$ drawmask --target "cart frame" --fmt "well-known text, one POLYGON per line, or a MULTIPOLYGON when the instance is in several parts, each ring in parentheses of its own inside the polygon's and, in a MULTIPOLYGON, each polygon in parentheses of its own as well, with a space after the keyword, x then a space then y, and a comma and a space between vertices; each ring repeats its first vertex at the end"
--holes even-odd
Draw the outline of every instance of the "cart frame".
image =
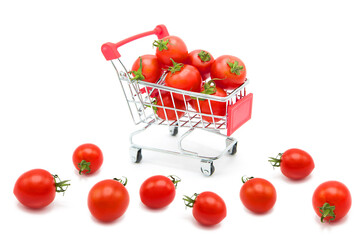
POLYGON ((130 134, 130 153, 131 161, 138 164, 142 159, 142 149, 199 159, 201 172, 207 176, 211 176, 215 172, 214 162, 227 153, 234 155, 237 151, 237 140, 230 135, 251 118, 253 94, 246 94, 246 87, 249 83, 248 79, 239 87, 228 93, 227 97, 221 97, 183 90, 170 87, 164 85, 164 81, 167 73, 165 72, 156 83, 152 83, 133 80, 125 66, 120 59, 120 54, 117 49, 121 46, 136 39, 155 34, 159 39, 169 35, 164 25, 158 25, 154 30, 133 36, 117 43, 105 43, 102 47, 102 51, 106 59, 110 61, 115 69, 125 98, 130 112, 135 125, 142 123, 146 125, 138 130, 130 134), (205 156, 193 151, 186 150, 183 146, 183 141, 187 137, 197 128, 204 130, 225 138, 225 147, 221 153, 216 156, 205 156), (145 131, 152 125, 167 125, 172 136, 177 136, 179 128, 188 128, 188 130, 178 138, 176 151, 142 145, 135 143, 132 137, 145 131), (214 114, 211 106, 214 101, 219 102, 223 102, 226 107, 226 115, 218 115, 214 114), (185 109, 176 108, 174 94, 182 96, 185 105, 185 109), (208 101, 210 109, 210 113, 201 113, 200 101, 208 101), (164 94, 170 94, 172 102, 172 106, 165 106, 163 100, 164 94), (198 107, 198 112, 186 101, 185 97, 190 96, 198 107), (160 108, 164 111, 165 119, 158 118, 155 110, 160 108), (172 110, 176 115, 176 119, 169 119, 169 114, 172 110), (159 98, 160 102, 154 103, 153 98, 159 98), (204 120, 205 116, 213 120, 210 122, 204 120))

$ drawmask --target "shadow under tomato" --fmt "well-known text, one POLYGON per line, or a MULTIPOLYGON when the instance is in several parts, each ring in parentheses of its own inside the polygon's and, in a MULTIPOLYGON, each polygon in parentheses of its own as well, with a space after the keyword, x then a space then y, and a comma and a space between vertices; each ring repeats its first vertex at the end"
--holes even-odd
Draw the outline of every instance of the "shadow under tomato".
POLYGON ((41 208, 32 208, 25 206, 19 202, 18 201, 17 206, 18 208, 25 212, 32 214, 39 214, 39 215, 43 214, 47 214, 47 213, 52 211, 54 207, 54 203, 52 203, 45 207, 41 208))
POLYGON ((317 223, 318 224, 322 227, 322 229, 330 228, 333 227, 340 226, 346 222, 348 217, 348 215, 345 216, 339 220, 334 222, 330 222, 330 223, 327 221, 321 222, 320 217, 316 214, 314 212, 314 219, 317 223))
POLYGON ((194 225, 200 229, 209 230, 215 230, 220 228, 221 226, 221 222, 217 224, 208 226, 209 225, 204 225, 200 223, 194 218, 192 218, 192 221, 194 225))
POLYGON ((113 221, 107 222, 101 221, 97 219, 93 216, 90 213, 90 216, 93 222, 99 224, 106 226, 108 226, 119 223, 120 222, 124 220, 121 220, 125 217, 124 215, 113 221))
POLYGON ((168 207, 169 205, 162 208, 151 208, 147 206, 140 201, 139 205, 142 209, 147 210, 153 212, 161 212, 165 211, 168 207))
POLYGON ((245 212, 250 214, 254 216, 262 216, 270 214, 274 211, 274 207, 267 211, 262 213, 258 213, 251 211, 245 207, 243 207, 245 212))
POLYGON ((280 173, 275 175, 274 178, 281 179, 279 180, 283 181, 287 183, 294 184, 300 184, 311 180, 312 178, 312 174, 311 174, 308 176, 302 179, 291 179, 287 177, 280 172, 280 173))
POLYGON ((91 177, 89 178, 94 177, 96 177, 101 171, 101 169, 100 169, 93 173, 89 174, 84 173, 80 175, 78 170, 74 169, 74 173, 77 177, 78 180, 82 180, 91 177))

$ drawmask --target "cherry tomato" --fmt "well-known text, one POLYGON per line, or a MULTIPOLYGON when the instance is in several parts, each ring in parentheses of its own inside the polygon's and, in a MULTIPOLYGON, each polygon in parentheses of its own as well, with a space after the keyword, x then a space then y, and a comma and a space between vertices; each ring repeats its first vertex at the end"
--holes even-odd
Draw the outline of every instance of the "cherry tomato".
POLYGON ((157 47, 156 51, 156 55, 160 63, 164 66, 171 66, 172 64, 171 58, 172 59, 176 62, 183 63, 187 62, 186 61, 188 56, 188 51, 186 46, 183 40, 176 36, 168 36, 164 38, 159 40, 154 41, 153 46, 157 47))
MULTIPOLYGON (((197 99, 191 99, 190 104, 197 112, 205 114, 220 116, 225 116, 226 114, 226 102, 223 102, 211 100, 209 105, 209 100, 200 99, 199 98, 197 102, 197 99)), ((212 80, 209 82, 205 83, 203 87, 201 93, 222 97, 226 97, 227 93, 221 88, 214 85, 212 80)), ((208 116, 202 116, 202 119, 210 123, 217 122, 221 120, 223 118, 219 118, 208 116)))
POLYGON ((195 50, 191 52, 190 51, 188 58, 187 63, 197 68, 199 71, 201 75, 203 80, 205 80, 210 77, 210 72, 211 66, 214 61, 214 59, 212 55, 210 53, 203 50, 195 50))
POLYGON ((175 96, 171 97, 170 93, 165 93, 161 92, 161 97, 160 94, 155 98, 154 104, 158 106, 159 107, 154 107, 156 113, 158 117, 164 120, 170 120, 172 121, 177 120, 177 116, 180 119, 185 113, 186 106, 183 100, 182 101, 175 98, 175 96), (161 106, 172 108, 176 107, 175 108, 184 111, 178 111, 167 109, 162 108, 161 106), (175 107, 174 105, 175 102, 175 107))
POLYGON ((234 56, 228 55, 224 55, 219 57, 215 60, 211 66, 210 75, 212 79, 216 79, 215 81, 218 86, 226 90, 231 90, 235 89, 240 86, 245 82, 246 78, 246 68, 243 62, 238 58, 234 56))
MULTIPOLYGON (((168 72, 165 78, 165 85, 171 87, 188 91, 197 92, 199 92, 201 88, 202 82, 202 78, 199 72, 195 67, 190 65, 173 62, 173 66, 168 68, 168 72)), ((192 97, 185 95, 185 96, 181 94, 174 94, 174 97, 182 101, 183 102, 185 97, 185 101, 190 101, 192 97)))
POLYGON ((17 199, 25 206, 31 208, 42 208, 49 205, 54 200, 56 192, 65 192, 69 184, 69 180, 61 181, 57 175, 51 175, 48 171, 41 169, 33 169, 22 174, 17 180, 15 184, 13 192, 17 199))
POLYGON ((127 180, 124 181, 124 182, 119 179, 108 180, 104 180, 97 183, 93 186, 89 192, 88 197, 88 207, 91 213, 94 217, 100 221, 106 222, 110 222, 115 220, 122 216, 125 212, 129 204, 129 196, 128 192, 125 187, 127 180))
POLYGON ((226 216, 227 213, 225 201, 217 194, 212 192, 207 191, 199 194, 194 194, 192 197, 184 196, 183 200, 185 201, 185 206, 193 208, 192 212, 195 219, 201 224, 208 226, 215 225, 221 222, 226 216))
POLYGON ((143 204, 151 208, 162 208, 169 205, 175 198, 176 190, 177 183, 180 182, 180 179, 174 176, 170 176, 168 177, 160 175, 156 175, 149 178, 145 180, 142 184, 140 188, 140 197, 143 204))
POLYGON ((351 207, 352 201, 350 192, 346 186, 342 183, 337 181, 328 181, 319 185, 314 192, 312 199, 312 204, 315 211, 318 216, 321 217, 321 222, 328 221, 337 221, 343 218, 349 211, 351 207))
POLYGON ((155 83, 158 81, 161 76, 162 72, 163 72, 158 61, 157 57, 154 55, 143 55, 138 58, 134 63, 132 67, 132 71, 131 72, 134 77, 131 79, 136 80, 140 80, 148 82, 155 83))
POLYGON ((264 179, 260 178, 255 178, 251 177, 246 179, 246 181, 244 177, 242 179, 244 184, 241 188, 240 193, 240 198, 245 207, 251 211, 257 213, 264 213, 272 209, 276 202, 277 195, 274 186, 268 181, 264 179))
POLYGON ((282 173, 287 177, 295 180, 302 179, 308 176, 313 170, 315 166, 312 157, 306 152, 300 149, 293 148, 288 150, 283 153, 279 153, 276 158, 270 158, 269 162, 271 162, 274 167, 280 167, 282 173))
POLYGON ((83 173, 87 174, 91 174, 97 171, 101 166, 103 162, 103 156, 102 152, 99 147, 93 144, 87 143, 88 144, 83 144, 77 147, 74 152, 73 155, 73 163, 77 170, 79 170, 79 174, 81 175, 83 173))

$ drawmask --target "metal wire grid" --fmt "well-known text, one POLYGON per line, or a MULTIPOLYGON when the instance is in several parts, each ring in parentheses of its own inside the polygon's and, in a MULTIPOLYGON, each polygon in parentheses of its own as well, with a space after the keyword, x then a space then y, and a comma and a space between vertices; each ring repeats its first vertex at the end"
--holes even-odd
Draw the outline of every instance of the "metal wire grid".
POLYGON ((119 58, 111 61, 116 71, 133 120, 136 125, 140 123, 154 123, 160 125, 164 125, 191 128, 200 128, 215 131, 219 131, 227 129, 227 115, 221 116, 213 114, 212 105, 213 101, 225 102, 226 107, 225 111, 227 114, 227 108, 246 95, 246 90, 245 86, 248 84, 248 80, 240 87, 228 93, 228 97, 221 97, 209 95, 172 88, 163 85, 165 79, 166 73, 164 73, 156 84, 142 81, 132 81, 129 73, 119 58), (178 94, 182 95, 185 106, 185 110, 175 108, 174 94, 178 94), (163 97, 164 93, 169 93, 171 97, 173 107, 164 106, 163 97), (189 96, 196 100, 194 104, 197 104, 199 110, 198 112, 187 103, 184 96, 189 96), (210 113, 202 113, 201 110, 199 101, 208 101, 210 113), (165 119, 159 118, 155 112, 154 107, 164 109, 165 119), (169 120, 167 111, 174 111, 176 116, 176 120, 169 120), (157 93, 162 105, 153 103, 154 95, 157 93), (212 122, 208 122, 203 119, 204 116, 212 119, 212 122), (179 118, 179 112, 184 112, 183 116, 179 118), (119 66, 123 68, 124 72, 119 70, 119 66))

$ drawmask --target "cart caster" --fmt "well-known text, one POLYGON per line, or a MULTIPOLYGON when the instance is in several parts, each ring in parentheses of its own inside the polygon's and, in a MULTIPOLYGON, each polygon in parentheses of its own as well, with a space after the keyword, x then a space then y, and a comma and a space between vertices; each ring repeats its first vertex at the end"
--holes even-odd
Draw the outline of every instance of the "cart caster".
MULTIPOLYGON (((235 155, 237 152, 237 140, 234 145, 228 150, 228 153, 231 155, 235 155)), ((235 140, 233 140, 229 138, 227 138, 226 141, 226 146, 228 146, 235 140)))
POLYGON ((214 173, 215 169, 214 164, 213 166, 213 161, 203 160, 201 162, 201 172, 206 176, 210 176, 214 173))
POLYGON ((135 163, 140 163, 142 159, 141 149, 139 148, 134 147, 130 147, 130 157, 132 162, 135 163))
POLYGON ((170 133, 172 136, 176 136, 178 133, 178 127, 176 123, 176 126, 170 126, 169 129, 170 133))
POLYGON ((235 155, 237 152, 237 141, 230 150, 229 148, 229 151, 228 151, 230 155, 235 155))

